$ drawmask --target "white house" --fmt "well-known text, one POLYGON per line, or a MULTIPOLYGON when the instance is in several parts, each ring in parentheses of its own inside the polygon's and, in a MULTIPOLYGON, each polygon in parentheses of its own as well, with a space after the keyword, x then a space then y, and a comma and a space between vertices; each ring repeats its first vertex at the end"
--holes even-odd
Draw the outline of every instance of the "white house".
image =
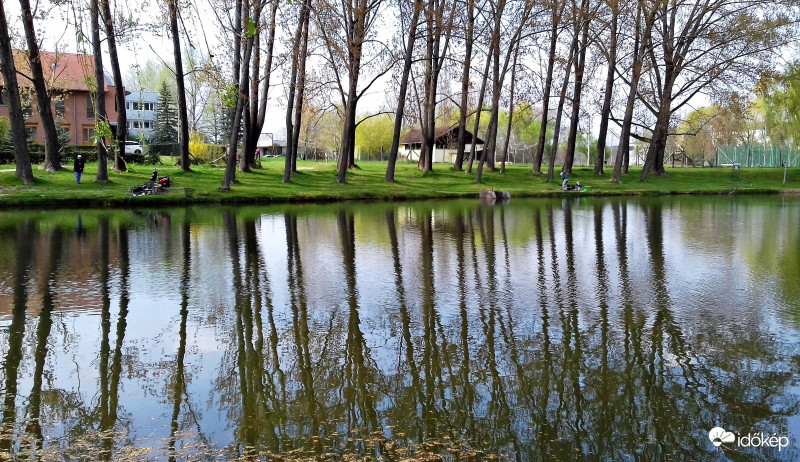
POLYGON ((138 139, 143 133, 145 139, 149 140, 153 135, 155 128, 155 120, 156 120, 158 92, 130 92, 125 98, 125 107, 127 119, 128 138, 133 139, 138 139))
MULTIPOLYGON (((457 125, 452 126, 436 128, 434 132, 435 139, 433 157, 433 162, 444 163, 443 162, 454 163, 457 151, 457 146, 459 129, 457 125)), ((420 129, 416 129, 409 132, 404 138, 402 142, 402 147, 398 152, 399 159, 415 160, 419 160, 420 152, 422 144, 422 133, 420 129)), ((484 141, 477 137, 473 137, 472 133, 465 129, 465 152, 468 154, 474 142, 476 145, 476 151, 480 152, 483 148, 484 141)))
POLYGON ((287 145, 286 140, 275 137, 270 133, 261 133, 257 142, 257 148, 259 149, 262 156, 275 156, 284 154, 284 150, 287 145))

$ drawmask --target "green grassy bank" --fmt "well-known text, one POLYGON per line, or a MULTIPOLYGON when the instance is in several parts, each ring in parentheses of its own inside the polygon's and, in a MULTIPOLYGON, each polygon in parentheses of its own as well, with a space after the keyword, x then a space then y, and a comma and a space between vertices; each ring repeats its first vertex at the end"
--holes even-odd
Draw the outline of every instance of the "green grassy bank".
MULTIPOLYGON (((10 207, 33 206, 85 207, 154 205, 200 203, 252 203, 355 200, 390 200, 459 197, 476 197, 481 189, 508 190, 513 197, 549 196, 578 193, 561 191, 559 177, 552 183, 546 183, 544 174, 533 174, 530 165, 508 165, 505 174, 485 171, 483 184, 474 184, 474 174, 453 171, 449 165, 434 165, 435 172, 424 174, 413 163, 398 163, 395 183, 384 182, 386 162, 364 162, 348 174, 347 184, 337 184, 334 162, 298 162, 299 173, 295 174, 289 184, 282 183, 283 158, 264 160, 262 167, 246 174, 239 173, 231 191, 221 192, 221 185, 224 168, 201 165, 192 167, 193 172, 183 173, 167 159, 158 168, 160 176, 169 175, 174 188, 166 194, 156 196, 130 197, 128 190, 147 181, 153 169, 152 165, 131 165, 126 173, 109 172, 109 182, 95 182, 96 164, 87 164, 81 184, 76 184, 71 168, 53 174, 35 169, 35 183, 25 186, 14 175, 14 165, 0 165, 0 206, 10 207), (183 188, 194 189, 192 196, 188 198, 183 188)), ((729 168, 682 168, 668 169, 669 177, 650 176, 646 182, 638 181, 641 169, 633 167, 620 184, 609 182, 611 169, 607 167, 605 176, 596 176, 590 167, 576 167, 571 177, 571 185, 578 181, 590 189, 579 194, 601 195, 702 194, 800 192, 800 168, 789 169, 783 185, 783 168, 746 168, 736 172, 729 168)))

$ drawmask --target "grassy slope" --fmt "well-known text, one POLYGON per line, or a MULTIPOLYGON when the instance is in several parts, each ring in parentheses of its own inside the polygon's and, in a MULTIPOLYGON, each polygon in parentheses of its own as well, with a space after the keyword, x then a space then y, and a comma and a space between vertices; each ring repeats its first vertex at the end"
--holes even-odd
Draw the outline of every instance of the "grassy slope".
MULTIPOLYGON (((163 196, 131 197, 127 195, 129 188, 144 183, 152 173, 152 165, 132 165, 126 173, 109 172, 110 181, 106 183, 95 182, 96 164, 87 164, 82 183, 76 184, 71 169, 53 174, 35 170, 36 183, 25 187, 14 175, 13 166, 0 166, 0 206, 44 205, 81 206, 219 202, 263 202, 364 199, 414 199, 444 197, 476 197, 480 189, 508 190, 513 197, 567 194, 561 191, 559 182, 545 183, 545 176, 532 174, 530 166, 515 165, 508 167, 506 173, 485 172, 483 185, 474 184, 474 175, 453 171, 449 166, 436 164, 433 173, 423 174, 412 164, 398 163, 395 183, 384 183, 386 162, 364 162, 349 174, 347 185, 336 184, 335 163, 298 162, 299 173, 293 176, 291 184, 282 184, 283 158, 264 160, 263 168, 247 174, 237 173, 237 182, 229 192, 220 191, 223 167, 194 166, 192 173, 183 173, 168 161, 158 167, 160 176, 169 175, 176 189, 163 196), (182 187, 192 188, 196 191, 190 200, 185 197, 182 187)), ((638 182, 640 170, 635 168, 618 184, 609 182, 610 168, 604 177, 596 176, 589 167, 576 167, 570 182, 578 181, 590 187, 588 194, 644 194, 770 192, 800 189, 800 169, 789 169, 786 184, 782 184, 784 170, 775 168, 744 169, 735 176, 730 168, 684 168, 668 169, 670 176, 666 178, 651 175, 647 182, 638 182)))

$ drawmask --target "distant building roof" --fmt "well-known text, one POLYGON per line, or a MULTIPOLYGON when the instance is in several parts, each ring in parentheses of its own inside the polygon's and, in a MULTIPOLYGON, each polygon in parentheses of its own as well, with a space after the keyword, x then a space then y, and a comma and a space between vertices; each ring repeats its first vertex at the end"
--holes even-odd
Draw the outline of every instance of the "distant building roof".
MULTIPOLYGON (((39 55, 42 65, 44 76, 50 86, 57 89, 79 91, 90 91, 89 83, 94 81, 94 57, 90 55, 40 51, 39 55)), ((31 73, 27 50, 13 50, 15 65, 18 72, 24 76, 30 76, 31 73)), ((108 73, 104 72, 104 89, 114 86, 113 80, 108 73)), ((32 81, 25 77, 20 77, 18 81, 20 86, 32 86, 32 81)), ((4 81, 0 74, 0 84, 4 81)))
POLYGON ((135 92, 131 92, 125 96, 125 101, 138 102, 157 102, 158 98, 158 92, 133 91, 135 92))
POLYGON ((279 138, 267 133, 262 133, 259 137, 257 143, 257 147, 269 147, 273 146, 280 147, 287 147, 287 141, 279 138))
MULTIPOLYGON (((435 142, 439 147, 451 145, 457 141, 458 137, 458 125, 454 125, 449 127, 441 127, 435 128, 434 132, 435 142)), ((421 129, 413 129, 403 138, 403 144, 421 144, 423 138, 421 129)), ((465 144, 473 144, 473 136, 471 132, 465 129, 465 144)), ((474 144, 484 144, 484 141, 476 136, 474 138, 474 144)))

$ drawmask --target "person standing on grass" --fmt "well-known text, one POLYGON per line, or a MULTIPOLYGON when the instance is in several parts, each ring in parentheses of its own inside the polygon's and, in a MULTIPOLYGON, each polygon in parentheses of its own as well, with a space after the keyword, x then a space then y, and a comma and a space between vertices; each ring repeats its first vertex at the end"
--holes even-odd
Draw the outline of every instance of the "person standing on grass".
POLYGON ((73 167, 77 184, 80 184, 80 180, 84 169, 85 162, 81 155, 77 155, 74 161, 73 167))

